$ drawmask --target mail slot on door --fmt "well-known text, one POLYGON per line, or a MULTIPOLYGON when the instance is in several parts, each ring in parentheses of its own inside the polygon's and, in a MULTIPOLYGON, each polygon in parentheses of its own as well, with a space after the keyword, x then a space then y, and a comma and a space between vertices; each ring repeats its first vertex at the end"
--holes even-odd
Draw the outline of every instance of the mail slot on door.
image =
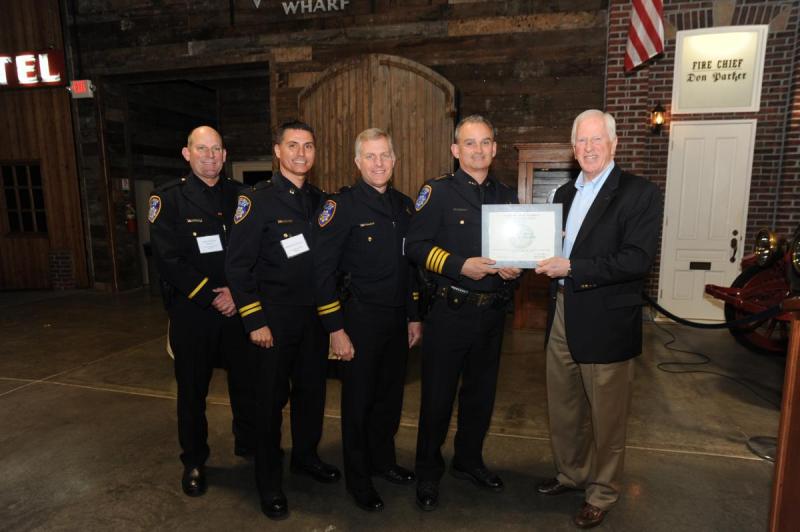
POLYGON ((693 261, 689 263, 689 269, 692 270, 703 270, 707 271, 711 270, 711 262, 697 262, 693 261))

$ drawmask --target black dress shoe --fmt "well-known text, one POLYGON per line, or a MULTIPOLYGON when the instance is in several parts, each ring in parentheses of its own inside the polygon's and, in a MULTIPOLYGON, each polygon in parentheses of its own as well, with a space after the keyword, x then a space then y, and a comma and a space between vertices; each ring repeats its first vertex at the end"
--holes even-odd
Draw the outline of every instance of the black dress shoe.
POLYGON ((550 496, 554 496, 562 494, 566 492, 575 490, 575 488, 560 483, 556 477, 545 481, 539 484, 536 489, 539 494, 550 496))
POLYGON ((412 483, 416 478, 413 472, 396 464, 384 470, 376 471, 375 474, 390 482, 397 484, 404 485, 412 483))
POLYGON ((416 496, 416 500, 418 507, 424 511, 432 511, 438 506, 439 488, 438 481, 419 481, 417 485, 416 496))
POLYGON ((354 499, 357 506, 365 511, 374 512, 383 510, 384 506, 384 502, 374 488, 370 488, 365 491, 360 492, 358 491, 347 489, 354 499))
POLYGON ((190 497, 197 497, 203 495, 206 491, 207 487, 205 473, 203 465, 196 467, 185 467, 184 470, 181 481, 183 492, 190 497))
POLYGON ((287 518, 289 513, 287 498, 283 492, 277 492, 261 498, 261 507, 262 511, 269 519, 276 520, 281 520, 287 518))
POLYGON ((291 472, 295 474, 304 474, 310 476, 317 481, 323 483, 332 483, 336 482, 340 479, 341 475, 340 471, 335 466, 325 463, 321 461, 301 464, 295 463, 291 463, 291 472))
POLYGON ((460 479, 470 480, 476 485, 481 488, 497 492, 501 492, 504 488, 504 484, 501 478, 496 474, 492 472, 485 467, 478 467, 470 469, 462 469, 453 464, 451 471, 453 476, 460 479))

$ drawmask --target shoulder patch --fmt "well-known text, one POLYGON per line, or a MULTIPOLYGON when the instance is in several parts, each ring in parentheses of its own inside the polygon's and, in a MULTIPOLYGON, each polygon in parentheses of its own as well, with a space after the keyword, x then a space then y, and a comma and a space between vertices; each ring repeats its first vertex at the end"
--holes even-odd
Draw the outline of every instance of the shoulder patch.
POLYGON ((419 211, 426 205, 430 198, 432 193, 432 187, 429 185, 424 185, 420 190, 419 194, 415 203, 415 210, 419 211))
POLYGON ((237 224, 247 217, 247 216, 251 210, 252 204, 251 200, 245 195, 239 195, 237 202, 237 208, 235 212, 234 219, 234 224, 237 224))
POLYGON ((328 199, 324 204, 318 218, 318 223, 320 227, 325 227, 334 217, 336 210, 337 204, 334 200, 328 199))
POLYGON ((148 201, 149 208, 148 213, 148 219, 151 224, 154 223, 160 213, 161 207, 162 205, 160 196, 156 195, 151 195, 148 201))

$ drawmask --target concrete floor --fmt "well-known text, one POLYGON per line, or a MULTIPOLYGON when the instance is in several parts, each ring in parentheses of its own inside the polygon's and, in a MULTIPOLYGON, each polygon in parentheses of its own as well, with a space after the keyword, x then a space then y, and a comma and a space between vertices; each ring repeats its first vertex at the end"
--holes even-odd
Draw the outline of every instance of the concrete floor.
MULTIPOLYGON (((485 445, 485 461, 502 475, 507 487, 502 494, 484 493, 467 482, 444 476, 439 510, 424 514, 414 505, 414 487, 375 482, 387 505, 384 513, 368 514, 355 507, 341 484, 323 485, 287 473, 286 489, 291 509, 290 520, 274 523, 261 515, 250 462, 233 456, 230 416, 223 375, 215 374, 208 412, 212 454, 208 464, 209 491, 206 496, 192 500, 181 493, 172 366, 165 352, 165 314, 158 299, 141 290, 117 296, 78 290, 67 293, 0 292, 0 530, 253 530, 260 528, 327 532, 357 530, 574 530, 570 518, 583 501, 579 492, 548 499, 534 494, 535 483, 553 474, 545 409, 544 360, 541 332, 507 332, 493 423, 485 445)), ((629 428, 625 495, 600 529, 618 531, 757 531, 766 529, 773 465, 754 457, 744 446, 748 436, 776 434, 784 359, 753 354, 736 345, 726 331, 698 331, 679 326, 645 324, 645 354, 637 359, 637 376, 629 428), (673 374, 658 371, 656 364, 672 360, 695 361, 695 355, 671 352, 662 345, 670 338, 669 330, 678 337, 675 347, 703 351, 713 362, 699 367, 671 367, 721 372, 741 380, 761 396, 728 379, 707 373, 673 374)), ((402 423, 397 439, 400 464, 412 466, 419 398, 419 354, 411 354, 402 423)), ((337 380, 329 380, 324 438, 320 451, 323 458, 341 466, 337 380)), ((444 454, 449 458, 452 447, 448 441, 444 454)))

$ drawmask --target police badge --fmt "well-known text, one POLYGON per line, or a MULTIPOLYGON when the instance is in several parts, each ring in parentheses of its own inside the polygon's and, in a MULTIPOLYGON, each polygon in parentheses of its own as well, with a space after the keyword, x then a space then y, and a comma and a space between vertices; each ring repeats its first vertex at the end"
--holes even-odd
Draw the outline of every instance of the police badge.
POLYGON ((426 204, 429 200, 432 192, 432 189, 430 185, 424 185, 421 189, 419 193, 418 197, 415 203, 415 207, 416 211, 420 211, 426 204))
POLYGON ((334 217, 337 205, 335 201, 329 199, 326 201, 318 218, 318 223, 320 227, 325 227, 334 217))
POLYGON ((234 224, 237 224, 243 220, 249 213, 251 209, 252 205, 251 200, 247 196, 239 195, 237 202, 237 208, 234 217, 234 224))
POLYGON ((151 224, 154 223, 160 213, 161 205, 161 198, 156 195, 151 195, 148 201, 149 206, 148 215, 148 219, 151 224))

